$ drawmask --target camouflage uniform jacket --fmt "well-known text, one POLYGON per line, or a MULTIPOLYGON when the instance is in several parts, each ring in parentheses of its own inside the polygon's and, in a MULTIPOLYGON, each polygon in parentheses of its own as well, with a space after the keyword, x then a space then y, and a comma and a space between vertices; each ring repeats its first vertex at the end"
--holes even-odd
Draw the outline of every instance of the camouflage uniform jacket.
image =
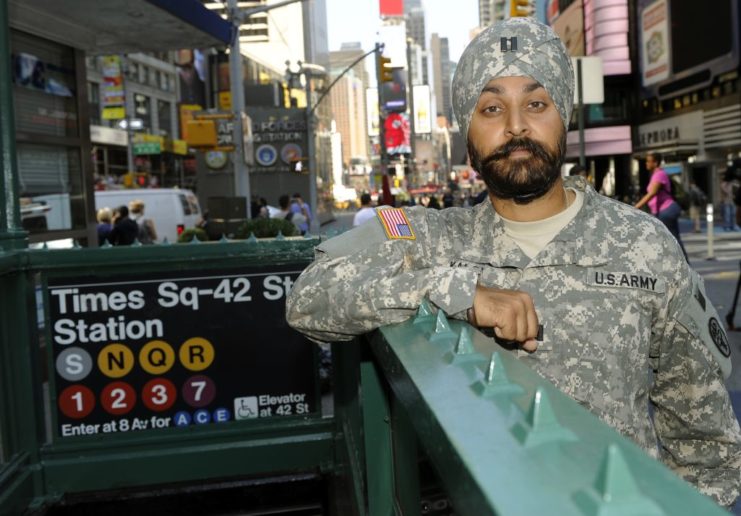
POLYGON ((524 291, 531 294, 544 334, 536 353, 515 352, 521 360, 614 428, 630 438, 722 505, 730 505, 738 495, 741 482, 741 434, 724 384, 721 365, 731 351, 715 310, 705 296, 703 280, 687 265, 676 241, 658 220, 625 204, 600 196, 580 178, 567 179, 567 185, 585 191, 584 204, 575 218, 531 261, 504 232, 503 225, 488 199, 472 209, 429 210, 419 207, 406 209, 415 240, 388 239, 378 218, 317 246, 317 260, 298 278, 287 301, 288 324, 318 341, 346 340, 386 324, 400 322, 412 315, 424 297, 452 316, 463 319, 473 300, 476 284, 524 291), (653 425, 648 412, 649 402, 654 406, 653 425))

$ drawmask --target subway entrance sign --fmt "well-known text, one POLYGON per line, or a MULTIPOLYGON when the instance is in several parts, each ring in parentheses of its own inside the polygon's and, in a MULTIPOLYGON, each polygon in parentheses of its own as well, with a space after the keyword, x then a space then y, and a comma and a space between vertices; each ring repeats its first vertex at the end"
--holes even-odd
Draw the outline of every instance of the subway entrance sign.
POLYGON ((203 425, 219 425, 260 418, 309 415, 318 411, 315 346, 285 324, 284 309, 286 293, 300 273, 295 266, 276 266, 269 269, 252 267, 194 273, 122 274, 106 278, 81 276, 48 278, 48 339, 51 346, 52 391, 56 406, 54 429, 57 439, 203 425))

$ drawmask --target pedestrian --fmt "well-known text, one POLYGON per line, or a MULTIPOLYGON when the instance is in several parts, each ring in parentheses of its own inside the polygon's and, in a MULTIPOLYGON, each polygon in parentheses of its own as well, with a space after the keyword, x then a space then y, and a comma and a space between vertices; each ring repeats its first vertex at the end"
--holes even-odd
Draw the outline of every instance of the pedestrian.
POLYGON ((723 175, 720 184, 720 197, 723 220, 723 231, 732 231, 735 229, 736 215, 736 209, 734 200, 735 194, 738 189, 738 183, 736 180, 733 167, 726 169, 723 175))
POLYGON ((429 208, 439 210, 441 209, 441 206, 436 195, 431 195, 429 198, 427 206, 429 208))
POLYGON ((296 227, 297 233, 301 234, 301 227, 306 221, 306 219, 302 213, 298 213, 291 210, 291 198, 287 195, 282 195, 279 199, 279 210, 272 215, 271 218, 281 218, 290 221, 296 227))
POLYGON ((141 200, 131 200, 128 207, 131 219, 136 223, 138 227, 137 240, 142 244, 146 245, 153 244, 157 239, 157 234, 153 219, 144 217, 145 203, 141 200))
POLYGON ((101 246, 108 240, 108 237, 112 229, 112 211, 107 207, 103 207, 98 210, 96 214, 97 224, 98 245, 101 246))
POLYGON ((354 215, 353 222, 353 227, 358 226, 374 218, 375 216, 375 209, 372 204, 372 199, 370 193, 363 193, 360 198, 361 206, 358 212, 354 215))
POLYGON ((115 209, 112 220, 113 226, 108 236, 110 243, 115 246, 130 245, 137 239, 138 233, 138 224, 129 218, 129 211, 127 206, 123 205, 115 209))
POLYGON ((690 202, 689 213, 691 219, 693 223, 693 229, 694 233, 701 233, 701 215, 707 204, 707 198, 705 194, 697 185, 694 180, 690 180, 689 197, 690 202))
POLYGON ((299 193, 294 193, 291 200, 291 212, 302 215, 304 220, 300 224, 299 230, 303 236, 309 231, 312 215, 310 205, 304 201, 299 193))
POLYGON ((489 198, 472 209, 454 208, 439 211, 419 207, 377 210, 375 220, 319 244, 315 260, 296 281, 287 299, 287 323, 316 341, 340 341, 413 316, 424 298, 436 309, 480 327, 493 328, 497 337, 515 343, 511 353, 578 402, 725 507, 734 504, 741 484, 741 434, 723 379, 730 373, 729 342, 696 272, 689 267, 678 244, 660 220, 599 194, 582 178, 561 176, 574 89, 573 68, 564 46, 552 30, 533 19, 517 17, 489 26, 473 39, 459 60, 452 84, 453 105, 461 134, 466 140, 472 165, 488 186, 489 198))
POLYGON ((686 259, 686 252, 681 239, 679 228, 679 218, 681 214, 681 207, 672 194, 671 180, 664 170, 660 167, 661 157, 659 153, 651 152, 646 155, 645 162, 646 168, 651 174, 646 194, 634 205, 639 209, 648 204, 650 212, 663 222, 677 241, 686 259))

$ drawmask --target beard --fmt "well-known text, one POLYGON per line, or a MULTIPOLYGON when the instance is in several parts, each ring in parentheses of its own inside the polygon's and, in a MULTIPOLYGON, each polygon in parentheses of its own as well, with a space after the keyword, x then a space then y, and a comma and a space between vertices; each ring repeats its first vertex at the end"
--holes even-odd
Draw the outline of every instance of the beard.
POLYGON ((468 150, 472 166, 481 176, 489 191, 498 199, 511 200, 518 204, 527 204, 543 196, 549 191, 560 176, 560 169, 564 158, 566 143, 566 131, 562 130, 556 150, 550 151, 541 144, 527 137, 512 139, 483 158, 469 139, 468 150), (530 157, 512 160, 509 155, 516 150, 525 150, 530 153, 530 157))

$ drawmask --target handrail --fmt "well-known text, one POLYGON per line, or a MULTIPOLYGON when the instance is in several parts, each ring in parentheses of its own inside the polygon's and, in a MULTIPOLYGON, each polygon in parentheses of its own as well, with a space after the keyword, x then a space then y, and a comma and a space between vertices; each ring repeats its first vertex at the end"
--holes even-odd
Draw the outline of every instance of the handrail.
POLYGON ((465 515, 564 514, 611 514, 721 515, 724 511, 630 441, 602 422, 494 342, 465 323, 447 319, 441 310, 435 315, 425 302, 416 318, 403 323, 382 328, 370 344, 376 360, 392 391, 392 398, 405 412, 420 444, 438 472, 457 514, 465 515))

